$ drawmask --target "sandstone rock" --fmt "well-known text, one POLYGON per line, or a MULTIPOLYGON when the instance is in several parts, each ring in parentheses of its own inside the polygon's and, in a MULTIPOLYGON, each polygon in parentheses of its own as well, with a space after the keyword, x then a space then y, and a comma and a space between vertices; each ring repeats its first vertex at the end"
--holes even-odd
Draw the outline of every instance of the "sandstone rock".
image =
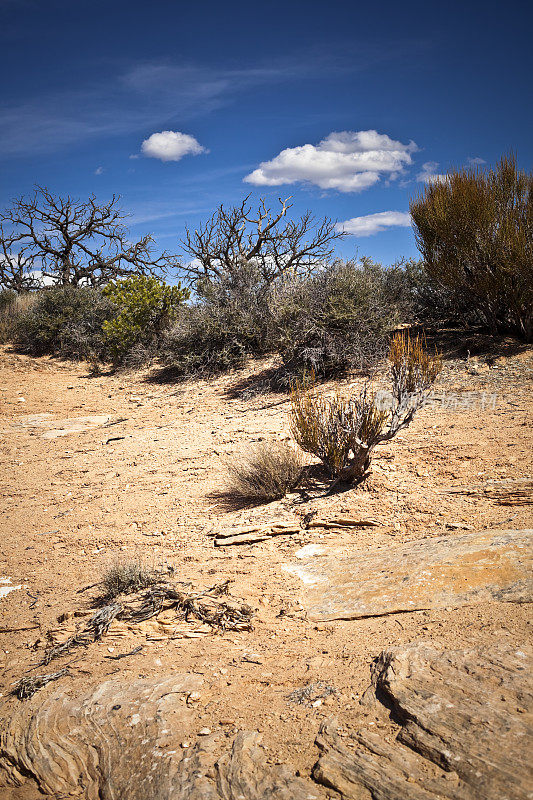
POLYGON ((45 794, 60 797, 79 797, 85 800, 250 800, 310 800, 318 797, 318 791, 311 783, 295 777, 285 766, 267 766, 258 733, 238 733, 230 747, 224 738, 203 728, 199 739, 194 736, 194 711, 183 701, 201 686, 201 677, 177 674, 165 679, 142 680, 129 684, 123 681, 107 681, 80 698, 74 699, 65 696, 64 690, 52 695, 43 703, 33 700, 21 705, 11 717, 0 721, 0 785, 20 785, 31 776, 45 794))
POLYGON ((319 622, 338 619, 354 619, 422 609, 451 607, 494 600, 520 603, 531 602, 533 595, 531 564, 533 530, 493 530, 473 533, 433 537, 390 547, 353 551, 314 544, 305 546, 297 552, 298 562, 284 568, 303 581, 303 601, 311 620, 319 622))
POLYGON ((401 725, 400 733, 391 742, 378 733, 363 730, 353 735, 350 748, 339 737, 334 719, 322 725, 317 741, 321 754, 313 774, 316 780, 339 791, 346 800, 417 800, 525 800, 532 797, 533 783, 530 754, 532 737, 533 687, 530 675, 531 651, 496 645, 484 651, 438 651, 422 642, 382 653, 373 669, 373 686, 364 697, 371 699, 401 725))

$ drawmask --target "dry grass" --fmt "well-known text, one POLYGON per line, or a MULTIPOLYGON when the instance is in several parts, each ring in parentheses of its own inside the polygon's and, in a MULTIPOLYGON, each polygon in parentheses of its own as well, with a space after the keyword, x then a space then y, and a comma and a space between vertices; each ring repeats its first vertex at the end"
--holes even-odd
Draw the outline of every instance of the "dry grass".
POLYGON ((269 502, 283 497, 296 486, 301 476, 304 464, 303 456, 288 444, 271 442, 258 444, 247 453, 228 463, 227 467, 229 476, 226 494, 244 502, 269 502))
POLYGON ((144 566, 140 560, 133 559, 131 560, 117 560, 107 569, 103 576, 101 583, 103 590, 103 598, 106 603, 122 594, 129 594, 137 592, 154 584, 158 579, 154 571, 144 566))
POLYGON ((14 337, 15 331, 19 318, 30 309, 35 302, 37 297, 37 293, 26 293, 17 295, 0 310, 0 343, 9 343, 14 337))

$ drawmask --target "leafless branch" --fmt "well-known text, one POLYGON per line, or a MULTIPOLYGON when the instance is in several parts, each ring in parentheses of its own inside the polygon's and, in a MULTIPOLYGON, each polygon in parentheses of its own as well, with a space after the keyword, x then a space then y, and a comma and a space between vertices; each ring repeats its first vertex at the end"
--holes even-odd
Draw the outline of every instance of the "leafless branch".
POLYGON ((0 214, 2 248, 17 246, 22 258, 31 263, 37 262, 44 276, 60 284, 101 286, 116 278, 134 274, 163 275, 169 268, 178 266, 176 258, 165 251, 158 257, 154 254, 155 244, 152 236, 147 235, 136 242, 130 242, 124 221, 128 215, 118 206, 119 198, 114 195, 108 202, 98 203, 94 194, 85 201, 53 195, 47 188, 37 186, 32 198, 16 198, 10 209, 0 214))
POLYGON ((187 229, 183 244, 188 255, 193 260, 183 269, 192 284, 202 281, 219 281, 234 276, 245 263, 249 264, 256 268, 263 283, 268 287, 277 279, 286 274, 305 274, 318 264, 327 261, 332 255, 334 242, 342 237, 342 233, 336 231, 334 222, 327 217, 318 222, 308 210, 297 220, 287 220, 282 224, 292 206, 289 198, 284 200, 279 197, 280 208, 275 214, 262 199, 254 215, 247 196, 240 205, 226 209, 222 204, 211 217, 195 231, 187 229))

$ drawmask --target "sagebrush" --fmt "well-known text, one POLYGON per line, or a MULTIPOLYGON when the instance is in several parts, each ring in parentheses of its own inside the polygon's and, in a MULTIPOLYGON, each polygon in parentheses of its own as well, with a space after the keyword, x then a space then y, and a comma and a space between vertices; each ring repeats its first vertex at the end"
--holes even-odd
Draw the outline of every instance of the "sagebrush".
POLYGON ((389 408, 384 408, 380 397, 366 385, 357 396, 345 396, 340 391, 329 397, 320 394, 312 381, 310 386, 297 382, 293 388, 290 427, 295 440, 303 450, 319 458, 335 481, 351 484, 362 482, 368 476, 373 452, 376 446, 391 439, 402 429, 409 425, 441 370, 440 355, 428 353, 423 340, 418 336, 413 338, 407 333, 398 333, 393 337, 389 350, 389 355, 392 389, 392 399, 389 408))

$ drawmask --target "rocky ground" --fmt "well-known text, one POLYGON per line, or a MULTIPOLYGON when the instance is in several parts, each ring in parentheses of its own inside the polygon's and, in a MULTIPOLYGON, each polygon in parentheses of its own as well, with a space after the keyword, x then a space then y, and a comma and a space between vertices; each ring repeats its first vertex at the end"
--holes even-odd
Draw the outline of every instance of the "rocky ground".
MULTIPOLYGON (((289 764, 292 772, 308 779, 318 754, 315 739, 322 722, 335 715, 343 738, 365 726, 393 736, 398 725, 360 700, 370 683, 370 666, 383 650, 423 641, 440 650, 498 646, 521 648, 531 635, 530 605, 481 595, 448 605, 342 620, 319 621, 309 610, 298 567, 301 549, 311 544, 343 554, 378 550, 383 554, 405 545, 483 531, 532 529, 531 480, 532 350, 505 344, 488 355, 453 354, 447 359, 432 402, 418 414, 410 428, 376 452, 373 474, 365 487, 327 497, 318 490, 254 508, 234 508, 224 500, 225 461, 258 440, 288 438, 288 396, 253 393, 253 378, 270 365, 259 362, 241 373, 212 380, 175 384, 149 373, 90 376, 87 366, 19 356, 4 348, 0 364, 2 507, 0 577, 1 717, 5 720, 28 704, 33 710, 59 690, 69 698, 84 694, 103 680, 118 679, 126 685, 178 673, 199 676, 202 687, 186 701, 192 712, 180 722, 179 746, 192 746, 207 730, 229 741, 240 731, 259 731, 266 765, 289 764), (140 629, 117 624, 101 640, 75 649, 46 668, 38 666, 47 643, 63 641, 83 623, 99 592, 98 581, 114 561, 133 557, 201 590, 230 579, 230 595, 253 608, 253 629, 213 634, 193 622, 177 626, 155 623, 140 629), (285 522, 296 531, 249 544, 214 546, 221 534, 285 522), (45 686, 29 701, 20 701, 10 693, 21 676, 59 670, 68 665, 68 673, 45 686), (372 526, 305 527, 309 520, 347 519, 375 522, 372 526), (137 650, 117 661, 115 656, 137 650)), ((33 782, 3 790, 3 798, 26 800, 42 797, 33 782)), ((314 783, 316 798, 339 797, 337 791, 314 783)), ((342 383, 346 388, 361 381, 356 377, 342 383)))

